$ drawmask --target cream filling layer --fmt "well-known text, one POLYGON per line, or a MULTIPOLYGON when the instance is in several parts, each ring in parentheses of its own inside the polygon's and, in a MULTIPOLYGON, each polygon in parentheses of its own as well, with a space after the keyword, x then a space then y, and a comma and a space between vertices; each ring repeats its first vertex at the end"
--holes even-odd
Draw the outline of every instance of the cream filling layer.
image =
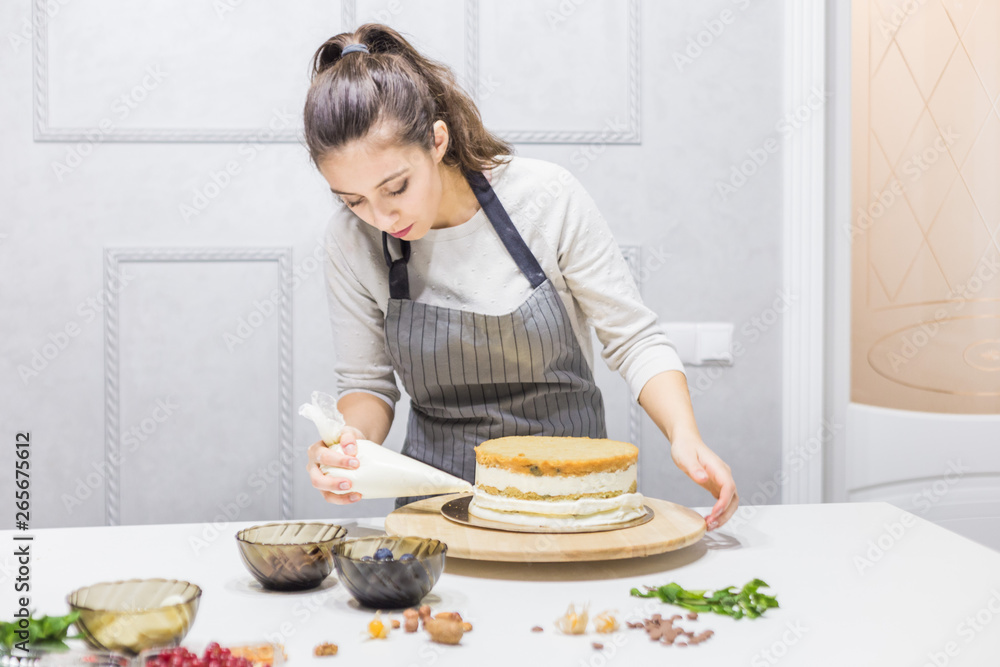
POLYGON ((498 496, 477 491, 469 505, 469 512, 479 518, 521 525, 552 527, 563 527, 623 523, 644 515, 644 497, 637 493, 630 493, 610 498, 584 498, 577 500, 545 501, 520 499, 498 496))
POLYGON ((533 493, 545 496, 558 496, 597 493, 611 491, 627 493, 636 481, 637 475, 635 463, 622 471, 592 473, 580 476, 559 476, 522 474, 501 468, 486 467, 477 463, 475 477, 477 487, 481 485, 493 487, 500 490, 510 487, 526 493, 533 493))

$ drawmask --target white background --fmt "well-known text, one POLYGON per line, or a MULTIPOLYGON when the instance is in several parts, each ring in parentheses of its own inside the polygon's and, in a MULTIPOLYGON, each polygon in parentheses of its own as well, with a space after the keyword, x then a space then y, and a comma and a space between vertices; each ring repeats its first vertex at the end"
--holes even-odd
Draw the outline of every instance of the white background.
MULTIPOLYGON (((317 438, 312 424, 292 413, 315 388, 333 392, 333 358, 321 267, 311 258, 334 203, 297 139, 311 56, 324 39, 345 29, 340 3, 301 0, 291 3, 52 0, 44 35, 31 33, 32 3, 18 0, 0 5, 0 156, 0 431, 11 462, 15 432, 31 431, 33 527, 100 525, 108 521, 107 499, 116 498, 120 523, 277 519, 280 515, 281 414, 291 405, 287 505, 289 518, 384 514, 393 501, 367 501, 349 509, 330 509, 307 481, 304 450, 317 438), (114 248, 235 249, 235 260, 124 262, 129 280, 120 293, 110 346, 117 347, 117 382, 106 373, 104 252, 114 248), (291 337, 284 340, 278 311, 264 304, 282 285, 278 262, 239 261, 240 249, 291 249, 291 337), (122 465, 110 477, 105 466, 109 391, 121 434, 138 429, 132 448, 121 438, 122 465), (157 401, 176 406, 158 423, 157 401), (245 341, 239 337, 241 320, 255 323, 245 341), (290 351, 291 368, 281 368, 281 350, 290 351)), ((517 154, 550 160, 568 167, 592 193, 622 246, 639 246, 638 267, 645 300, 665 321, 729 321, 745 349, 732 366, 709 376, 707 368, 688 368, 699 426, 707 443, 732 466, 742 497, 769 504, 780 500, 769 484, 781 467, 781 321, 770 309, 780 298, 782 196, 780 150, 725 199, 716 186, 769 139, 782 143, 783 5, 777 2, 636 2, 638 18, 630 21, 628 3, 620 0, 482 0, 476 30, 469 31, 469 6, 458 0, 395 3, 358 0, 355 21, 384 20, 410 35, 419 49, 450 64, 463 82, 475 77, 486 125, 518 140, 517 154)), ((665 437, 643 415, 640 492, 688 505, 710 505, 712 499, 672 465, 665 437)), ((625 438, 630 397, 623 380, 600 369, 613 437, 625 438)), ((401 404, 387 445, 401 447, 406 409, 401 404)), ((13 465, 3 464, 0 479, 7 489, 13 465)))

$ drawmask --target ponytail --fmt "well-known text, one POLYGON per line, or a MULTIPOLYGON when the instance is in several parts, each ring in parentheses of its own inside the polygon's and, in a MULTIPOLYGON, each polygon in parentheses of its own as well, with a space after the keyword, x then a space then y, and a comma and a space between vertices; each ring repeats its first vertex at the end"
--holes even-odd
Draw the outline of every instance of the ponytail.
POLYGON ((317 167, 332 152, 352 141, 365 138, 372 129, 387 130, 399 144, 416 144, 430 151, 433 145, 433 123, 443 120, 449 128, 449 141, 443 161, 464 171, 482 171, 501 164, 512 152, 512 146, 487 130, 473 101, 458 85, 451 70, 445 65, 422 56, 395 30, 380 24, 364 24, 352 33, 341 33, 327 40, 315 53, 312 62, 311 82, 304 109, 305 138, 311 159, 317 167), (365 45, 367 52, 353 52, 343 55, 343 49, 352 44, 365 45))

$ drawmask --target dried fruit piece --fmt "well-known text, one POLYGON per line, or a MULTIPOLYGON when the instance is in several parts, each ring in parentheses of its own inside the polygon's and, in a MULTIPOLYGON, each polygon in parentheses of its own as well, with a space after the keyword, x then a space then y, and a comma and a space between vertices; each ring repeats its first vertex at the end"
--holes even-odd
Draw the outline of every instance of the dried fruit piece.
POLYGON ((556 620, 556 625, 559 630, 566 634, 585 634, 589 616, 587 604, 578 613, 574 605, 570 603, 565 614, 556 620))
POLYGON ((617 631, 619 628, 619 623, 611 611, 606 611, 597 615, 594 619, 594 625, 596 632, 603 634, 611 633, 617 631))
POLYGON ((368 633, 371 639, 384 639, 388 637, 389 633, 389 626, 384 623, 381 619, 381 612, 377 611, 373 620, 368 623, 368 633))

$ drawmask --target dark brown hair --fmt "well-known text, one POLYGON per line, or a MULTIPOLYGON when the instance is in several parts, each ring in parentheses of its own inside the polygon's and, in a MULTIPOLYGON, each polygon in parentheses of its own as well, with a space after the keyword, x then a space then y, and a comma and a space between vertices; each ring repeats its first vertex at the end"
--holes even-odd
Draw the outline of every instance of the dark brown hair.
POLYGON ((305 140, 312 161, 318 167, 328 154, 351 141, 364 138, 373 129, 383 130, 402 145, 415 144, 429 150, 433 147, 433 122, 443 120, 449 128, 449 142, 443 161, 464 171, 481 171, 505 162, 502 157, 512 154, 512 146, 487 130, 473 101, 458 85, 451 70, 445 65, 422 56, 396 31, 382 24, 364 24, 352 33, 342 33, 328 39, 315 53, 312 63, 312 78, 304 109, 305 140), (342 55, 343 49, 352 44, 364 44, 369 51, 342 55))

